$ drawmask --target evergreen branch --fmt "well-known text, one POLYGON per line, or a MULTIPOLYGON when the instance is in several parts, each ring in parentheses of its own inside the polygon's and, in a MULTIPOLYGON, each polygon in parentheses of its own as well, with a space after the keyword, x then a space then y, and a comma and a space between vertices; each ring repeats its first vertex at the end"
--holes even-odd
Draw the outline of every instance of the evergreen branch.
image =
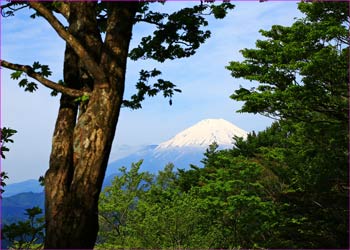
POLYGON ((45 7, 42 3, 38 2, 30 1, 29 5, 43 16, 55 30, 59 36, 69 44, 73 49, 79 57, 84 64, 86 68, 93 78, 102 83, 106 82, 105 78, 105 73, 98 64, 88 52, 76 38, 76 37, 69 33, 56 17, 54 16, 52 12, 45 7))
POLYGON ((87 93, 84 93, 83 91, 75 89, 72 89, 56 83, 50 80, 35 72, 33 68, 27 65, 23 65, 11 63, 4 60, 1 60, 1 66, 10 69, 25 72, 26 74, 39 82, 43 85, 51 89, 73 97, 80 97, 87 93))

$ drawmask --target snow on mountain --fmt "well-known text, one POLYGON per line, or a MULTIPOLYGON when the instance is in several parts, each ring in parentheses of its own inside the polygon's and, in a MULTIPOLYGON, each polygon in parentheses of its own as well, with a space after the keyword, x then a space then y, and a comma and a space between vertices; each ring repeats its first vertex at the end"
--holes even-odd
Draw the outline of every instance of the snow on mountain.
POLYGON ((155 150, 161 150, 178 147, 206 147, 215 141, 218 145, 223 146, 228 145, 232 146, 234 136, 246 138, 247 136, 247 132, 243 130, 229 122, 223 119, 206 119, 199 122, 193 126, 179 133, 175 136, 169 140, 160 144, 155 150))
MULTIPOLYGON (((158 145, 152 145, 135 147, 123 145, 116 147, 114 152, 112 149, 111 159, 108 165, 106 175, 104 182, 104 186, 109 185, 114 177, 118 172, 119 168, 123 166, 130 168, 131 164, 137 162, 142 159, 143 163, 141 167, 141 171, 148 171, 152 173, 156 173, 164 168, 166 164, 173 163, 175 168, 188 169, 191 164, 201 167, 202 165, 203 154, 208 146, 215 141, 219 144, 219 149, 233 147, 233 136, 246 137, 248 133, 227 121, 222 119, 207 119, 199 122, 193 126, 184 130, 173 137, 173 138, 158 145)), ((42 192, 43 189, 36 180, 30 180, 16 184, 11 184, 5 187, 6 191, 3 196, 10 196, 24 192, 42 192)))
POLYGON ((142 159, 143 163, 140 170, 155 173, 164 168, 169 163, 173 163, 175 168, 188 169, 191 163, 192 164, 202 168, 203 165, 201 161, 204 157, 204 153, 208 146, 215 141, 219 145, 219 149, 232 148, 234 140, 233 137, 236 136, 246 138, 247 134, 248 133, 227 121, 222 119, 207 119, 201 121, 193 126, 184 130, 176 135, 171 139, 158 145, 152 145, 113 162, 108 165, 105 182, 105 185, 108 185, 118 169, 123 166, 129 168, 131 164, 137 162, 142 159))

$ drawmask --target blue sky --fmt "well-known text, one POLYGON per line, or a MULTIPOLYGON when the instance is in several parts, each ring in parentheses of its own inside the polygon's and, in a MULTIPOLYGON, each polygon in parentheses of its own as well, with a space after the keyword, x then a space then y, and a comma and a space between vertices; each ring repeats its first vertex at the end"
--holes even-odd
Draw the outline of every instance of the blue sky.
MULTIPOLYGON (((125 97, 130 97, 134 92, 134 85, 138 78, 138 72, 142 69, 151 69, 155 67, 162 71, 164 79, 173 81, 183 92, 173 97, 173 105, 169 106, 168 101, 160 96, 146 100, 143 104, 143 109, 134 111, 127 109, 123 109, 120 116, 111 159, 117 158, 120 154, 119 148, 123 145, 139 145, 158 144, 168 139, 177 133, 203 119, 212 118, 223 118, 248 131, 261 131, 271 124, 272 120, 256 115, 235 113, 243 105, 228 98, 240 85, 251 86, 252 84, 241 79, 233 79, 225 68, 229 62, 243 60, 238 50, 255 47, 255 41, 262 38, 258 31, 262 29, 268 29, 275 24, 288 26, 294 22, 294 18, 302 16, 297 9, 297 1, 279 2, 271 1, 260 3, 256 1, 240 1, 234 3, 237 7, 223 20, 214 20, 209 17, 209 28, 213 36, 190 58, 159 63, 150 60, 133 62, 128 60, 125 97)), ((8 183, 18 182, 28 179, 35 179, 44 174, 48 166, 52 135, 58 108, 59 97, 50 97, 50 91, 41 85, 36 93, 28 93, 19 88, 16 81, 10 79, 11 71, 1 68, 1 125, 15 129, 19 132, 13 137, 15 143, 10 145, 10 151, 2 164, 2 170, 7 171, 10 178, 8 183)), ((49 65, 54 74, 49 78, 56 81, 62 78, 64 43, 42 18, 33 19, 29 18, 29 11, 20 11, 15 17, 1 18, 1 59, 22 64, 32 64, 35 60, 49 65)), ((134 29, 131 47, 135 47, 142 36, 152 31, 151 26, 137 25, 134 29)), ((193 4, 194 2, 174 2, 167 2, 164 6, 156 5, 158 9, 170 11, 193 4)))

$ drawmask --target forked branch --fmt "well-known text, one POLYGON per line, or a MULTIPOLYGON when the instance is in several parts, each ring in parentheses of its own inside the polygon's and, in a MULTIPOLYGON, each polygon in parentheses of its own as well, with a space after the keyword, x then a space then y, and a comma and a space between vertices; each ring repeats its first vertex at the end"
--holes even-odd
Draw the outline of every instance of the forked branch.
POLYGON ((29 5, 43 16, 55 30, 60 37, 62 38, 71 46, 84 64, 87 70, 93 78, 94 78, 99 82, 106 82, 105 72, 103 70, 88 52, 76 38, 72 34, 68 32, 65 28, 49 9, 46 8, 43 4, 39 2, 29 1, 29 5))
POLYGON ((27 65, 23 65, 11 63, 4 60, 1 60, 1 66, 10 69, 24 72, 30 77, 31 77, 39 82, 43 85, 51 89, 73 97, 80 97, 84 95, 85 94, 86 96, 86 93, 80 90, 69 88, 54 82, 50 80, 35 72, 33 68, 27 65))

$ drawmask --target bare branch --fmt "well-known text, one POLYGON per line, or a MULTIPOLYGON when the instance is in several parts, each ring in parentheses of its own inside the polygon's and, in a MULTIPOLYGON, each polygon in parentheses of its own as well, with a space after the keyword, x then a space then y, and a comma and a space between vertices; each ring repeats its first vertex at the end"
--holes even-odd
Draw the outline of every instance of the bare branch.
POLYGON ((182 44, 188 47, 192 46, 191 45, 190 43, 187 43, 183 41, 178 40, 178 41, 173 42, 176 44, 182 44))
POLYGON ((264 112, 258 112, 259 114, 268 118, 278 121, 280 120, 280 118, 276 116, 272 116, 264 112))
POLYGON ((53 13, 44 6, 39 2, 29 1, 29 5, 43 16, 56 31, 60 37, 64 39, 74 50, 84 64, 87 70, 93 78, 94 78, 99 82, 106 82, 106 76, 103 70, 88 52, 74 36, 68 32, 65 28, 53 14, 53 13))
POLYGON ((1 11, 1 15, 4 17, 8 17, 13 15, 14 12, 24 8, 28 7, 28 5, 23 3, 25 5, 22 5, 18 7, 13 7, 19 5, 20 5, 19 3, 15 3, 11 2, 7 4, 5 4, 0 6, 1 11), (4 11, 7 9, 9 9, 8 11, 4 11))
POLYGON ((21 71, 25 72, 26 74, 39 82, 43 85, 53 90, 55 90, 72 97, 80 97, 87 94, 89 94, 80 90, 74 89, 69 88, 54 82, 50 80, 35 72, 33 68, 27 65, 23 65, 11 63, 4 60, 1 60, 1 66, 2 66, 9 69, 21 71))
POLYGON ((143 22, 156 25, 157 27, 161 28, 165 27, 163 26, 165 25, 159 22, 157 22, 143 18, 135 18, 135 21, 138 22, 143 22))

